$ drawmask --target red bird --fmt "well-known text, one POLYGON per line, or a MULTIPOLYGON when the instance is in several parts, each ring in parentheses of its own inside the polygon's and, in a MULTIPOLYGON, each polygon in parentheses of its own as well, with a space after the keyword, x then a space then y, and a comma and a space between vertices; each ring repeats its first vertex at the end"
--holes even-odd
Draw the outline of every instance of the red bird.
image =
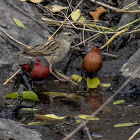
POLYGON ((24 71, 28 74, 31 79, 41 80, 46 79, 49 75, 50 73, 49 68, 49 64, 47 60, 43 57, 41 56, 36 56, 38 57, 34 57, 28 64, 25 64, 21 65, 23 69, 23 71, 24 71))
POLYGON ((84 70, 90 73, 96 72, 100 70, 102 66, 102 59, 100 49, 100 45, 97 45, 95 44, 89 53, 86 54, 83 60, 83 61, 82 65, 84 70))

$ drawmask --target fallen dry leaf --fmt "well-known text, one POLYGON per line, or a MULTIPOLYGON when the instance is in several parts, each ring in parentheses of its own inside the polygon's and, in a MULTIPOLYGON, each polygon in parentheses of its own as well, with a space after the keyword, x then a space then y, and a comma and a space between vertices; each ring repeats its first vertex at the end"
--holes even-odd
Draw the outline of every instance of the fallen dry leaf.
POLYGON ((50 6, 46 6, 44 7, 50 10, 50 11, 54 13, 59 12, 62 10, 67 9, 68 9, 68 7, 64 7, 59 5, 52 5, 50 6))
POLYGON ((99 17, 102 13, 107 12, 105 11, 107 10, 102 7, 98 7, 95 12, 92 11, 88 13, 92 16, 92 17, 94 20, 94 22, 98 22, 99 18, 99 17))

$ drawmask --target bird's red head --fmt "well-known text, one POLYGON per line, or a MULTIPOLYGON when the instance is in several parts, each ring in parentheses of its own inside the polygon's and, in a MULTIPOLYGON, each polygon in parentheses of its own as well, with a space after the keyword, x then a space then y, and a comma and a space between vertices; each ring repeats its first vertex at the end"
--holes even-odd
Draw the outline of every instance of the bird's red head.
POLYGON ((99 44, 94 44, 91 50, 91 52, 95 52, 100 53, 100 49, 101 45, 99 44))

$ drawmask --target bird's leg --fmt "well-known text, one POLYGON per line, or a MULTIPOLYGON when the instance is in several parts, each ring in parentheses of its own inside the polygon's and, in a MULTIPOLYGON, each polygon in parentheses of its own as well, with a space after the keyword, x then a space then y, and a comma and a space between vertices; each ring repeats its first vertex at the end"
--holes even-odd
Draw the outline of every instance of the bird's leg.
POLYGON ((63 79, 57 76, 52 70, 52 65, 49 66, 50 73, 60 81, 62 82, 66 82, 67 80, 66 78, 65 80, 63 76, 63 79))
POLYGON ((28 81, 27 75, 24 73, 23 72, 22 77, 24 81, 25 85, 26 86, 28 91, 32 91, 31 88, 31 87, 28 81))
POLYGON ((54 76, 59 80, 63 82, 66 82, 67 81, 72 83, 76 85, 78 85, 77 83, 73 81, 70 77, 66 76, 66 75, 62 74, 55 69, 54 70, 56 74, 54 74, 54 72, 52 72, 52 66, 49 67, 50 68, 50 72, 52 74, 53 73, 54 76), (57 75, 59 75, 60 77, 62 77, 62 78, 59 78, 57 75), (56 74, 58 74, 56 75, 56 74), (62 79, 63 78, 63 79, 62 79))

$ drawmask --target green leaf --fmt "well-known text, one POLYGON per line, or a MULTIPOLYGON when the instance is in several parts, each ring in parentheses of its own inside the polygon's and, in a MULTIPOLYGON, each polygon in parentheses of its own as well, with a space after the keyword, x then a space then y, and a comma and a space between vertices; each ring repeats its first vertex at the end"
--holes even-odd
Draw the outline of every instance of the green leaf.
MULTIPOLYGON (((23 99, 31 100, 38 101, 39 101, 37 94, 33 93, 35 92, 29 91, 23 91, 23 96, 22 94, 23 99)), ((18 96, 18 92, 16 92, 14 93, 8 94, 4 97, 7 98, 16 98, 17 100, 18 96)))
POLYGON ((23 108, 20 110, 25 111, 37 111, 39 109, 29 108, 23 108))
POLYGON ((37 94, 33 93, 35 92, 29 91, 24 91, 23 94, 23 99, 31 100, 38 101, 39 101, 37 94))
POLYGON ((4 97, 7 98, 13 98, 17 99, 18 97, 18 92, 16 92, 14 93, 8 94, 4 97))
POLYGON ((7 105, 7 107, 13 107, 15 105, 7 105))
POLYGON ((100 83, 100 80, 98 78, 90 79, 88 76, 87 81, 87 87, 92 89, 97 88, 100 83))
POLYGON ((121 104, 125 102, 125 100, 116 100, 118 101, 114 101, 113 104, 113 105, 120 104, 121 104))
POLYGON ((82 78, 82 77, 78 75, 74 75, 74 73, 71 77, 72 79, 78 82, 81 82, 82 78))
POLYGON ((113 29, 115 31, 119 28, 115 26, 111 29, 113 29))
POLYGON ((25 29, 25 27, 23 23, 17 19, 13 19, 13 20, 16 24, 18 26, 24 29, 25 29))
POLYGON ((74 22, 76 22, 79 18, 81 14, 81 10, 79 9, 78 9, 77 10, 71 13, 71 17, 74 22))
POLYGON ((76 119, 76 122, 79 123, 83 122, 83 120, 81 119, 76 119))
POLYGON ((133 126, 138 124, 140 123, 123 123, 121 124, 117 124, 113 126, 115 127, 122 127, 133 126))

